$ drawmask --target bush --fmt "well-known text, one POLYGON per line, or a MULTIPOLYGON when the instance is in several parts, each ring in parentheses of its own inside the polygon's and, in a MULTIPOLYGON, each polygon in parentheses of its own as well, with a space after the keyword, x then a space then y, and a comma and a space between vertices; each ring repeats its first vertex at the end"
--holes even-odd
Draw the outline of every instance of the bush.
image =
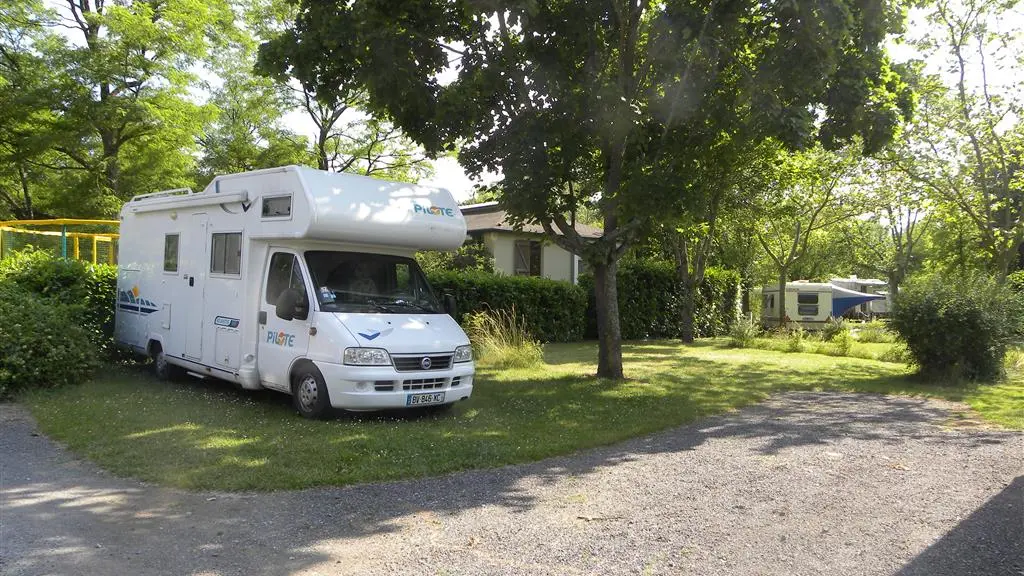
POLYGON ((751 346, 760 333, 760 328, 759 324, 748 317, 744 316, 735 321, 729 331, 730 346, 738 348, 746 348, 751 346))
POLYGON ((531 368, 543 362, 543 352, 540 342, 534 339, 530 333, 523 318, 517 315, 514 309, 509 310, 477 312, 466 316, 466 328, 474 349, 474 355, 480 365, 502 368, 531 368))
POLYGON ((490 273, 494 272, 494 259, 486 245, 480 241, 473 241, 463 244, 457 251, 431 251, 419 252, 414 256, 425 273, 447 271, 462 271, 475 270, 490 273))
POLYGON ((7 283, 0 287, 0 361, 0 397, 9 397, 26 389, 61 386, 87 379, 97 367, 97 351, 87 332, 79 323, 83 307, 61 304, 51 299, 44 299, 7 283))
POLYGON ((79 310, 79 323, 86 331, 88 337, 99 351, 110 353, 114 350, 113 335, 116 298, 117 266, 108 265, 88 265, 79 261, 59 259, 44 251, 34 250, 30 247, 0 260, 0 282, 17 290, 45 298, 55 303, 73 306, 79 310))
POLYGON ((584 333, 587 300, 585 292, 580 287, 564 282, 535 277, 497 275, 476 271, 437 271, 427 273, 428 279, 438 293, 450 293, 455 296, 459 308, 460 324, 466 325, 465 321, 468 315, 488 311, 515 311, 533 337, 544 342, 565 342, 582 340, 584 333))
POLYGON ((786 352, 802 352, 804 349, 805 331, 801 326, 794 324, 794 326, 788 329, 786 340, 786 352))
MULTIPOLYGON (((674 264, 669 261, 621 261, 617 274, 620 324, 623 339, 630 340, 650 338, 677 338, 681 336, 679 311, 685 289, 676 277, 674 264)), ((717 268, 711 268, 705 271, 705 281, 698 289, 694 319, 695 336, 708 337, 728 334, 736 319, 739 284, 739 275, 735 272, 717 268)), ((596 304, 592 275, 583 275, 579 283, 588 293, 587 326, 587 338, 597 338, 596 304)))
POLYGON ((821 339, 828 342, 832 341, 838 336, 844 335, 849 336, 849 329, 846 322, 842 318, 834 319, 830 318, 825 324, 821 332, 821 339))
POLYGON ((834 333, 829 341, 830 348, 827 353, 836 356, 849 356, 853 345, 853 339, 849 330, 844 325, 843 329, 834 333))
POLYGON ((866 343, 890 343, 895 342, 896 338, 894 334, 890 331, 884 323, 879 321, 875 321, 862 324, 857 331, 857 340, 866 343))
POLYGON ((1020 333, 1022 315, 1021 296, 987 276, 946 277, 934 275, 909 284, 895 299, 891 325, 906 344, 915 362, 923 373, 940 379, 992 381, 1002 378, 1007 347, 1020 333))

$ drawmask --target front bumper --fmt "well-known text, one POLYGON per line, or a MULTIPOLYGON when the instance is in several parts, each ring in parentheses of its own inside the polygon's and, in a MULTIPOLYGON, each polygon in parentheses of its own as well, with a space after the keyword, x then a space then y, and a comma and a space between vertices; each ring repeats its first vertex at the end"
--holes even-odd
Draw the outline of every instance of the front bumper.
POLYGON ((448 370, 397 372, 393 366, 367 367, 315 362, 324 378, 331 404, 335 408, 353 410, 378 410, 407 408, 407 398, 410 393, 445 392, 444 405, 467 399, 472 395, 475 366, 473 362, 458 363, 448 370))

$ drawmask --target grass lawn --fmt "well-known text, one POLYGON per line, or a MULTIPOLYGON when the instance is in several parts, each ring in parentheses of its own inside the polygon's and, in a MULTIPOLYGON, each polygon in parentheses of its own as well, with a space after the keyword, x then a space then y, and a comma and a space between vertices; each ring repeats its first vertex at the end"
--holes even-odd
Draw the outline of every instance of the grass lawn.
POLYGON ((45 433, 114 473, 187 489, 274 490, 408 478, 530 461, 635 437, 756 402, 777 391, 820 389, 929 395, 968 402, 986 420, 1024 430, 1024 382, 967 389, 933 388, 914 383, 903 365, 861 359, 724 347, 724 341, 709 341, 687 348, 671 342, 631 343, 623 348, 628 382, 614 384, 589 377, 595 370, 596 348, 594 343, 550 345, 545 348, 546 364, 538 369, 501 371, 479 370, 474 396, 449 414, 417 418, 375 415, 343 415, 327 421, 307 421, 295 415, 288 396, 270 392, 244 393, 220 382, 192 380, 166 385, 138 370, 116 369, 88 384, 29 394, 24 399, 45 433))

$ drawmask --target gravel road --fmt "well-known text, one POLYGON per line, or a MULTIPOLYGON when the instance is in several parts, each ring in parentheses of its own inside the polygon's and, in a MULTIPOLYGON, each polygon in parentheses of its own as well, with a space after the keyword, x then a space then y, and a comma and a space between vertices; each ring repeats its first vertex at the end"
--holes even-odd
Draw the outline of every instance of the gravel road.
POLYGON ((115 478, 74 457, 37 433, 23 408, 0 404, 0 573, 12 575, 73 574, 103 575, 408 574, 607 574, 979 576, 1024 576, 1024 434, 973 425, 960 404, 874 395, 801 393, 780 395, 760 405, 626 443, 531 464, 416 481, 264 494, 189 493, 115 478))

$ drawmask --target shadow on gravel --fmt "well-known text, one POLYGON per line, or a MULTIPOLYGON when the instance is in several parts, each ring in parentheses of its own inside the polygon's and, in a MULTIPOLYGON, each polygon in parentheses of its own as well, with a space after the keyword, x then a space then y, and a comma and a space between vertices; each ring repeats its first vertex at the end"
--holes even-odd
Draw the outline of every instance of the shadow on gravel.
POLYGON ((893 576, 1017 576, 1024 573, 1024 476, 1018 476, 1012 483, 966 518, 934 544, 921 553, 893 576))

